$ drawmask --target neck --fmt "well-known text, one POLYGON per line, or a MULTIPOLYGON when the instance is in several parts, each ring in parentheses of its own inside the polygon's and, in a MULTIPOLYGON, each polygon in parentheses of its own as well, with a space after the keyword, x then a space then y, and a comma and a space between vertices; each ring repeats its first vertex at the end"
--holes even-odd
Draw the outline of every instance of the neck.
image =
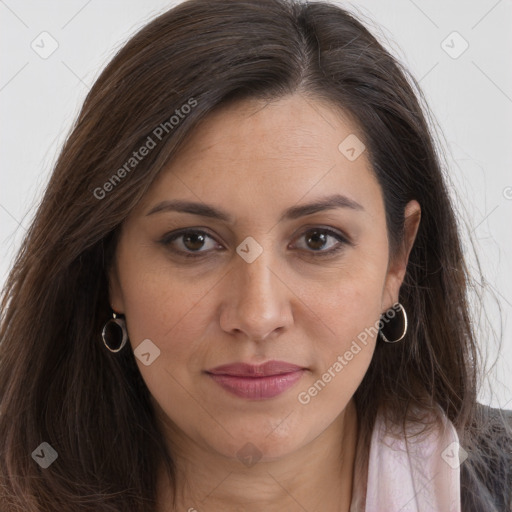
POLYGON ((352 497, 358 426, 355 406, 351 400, 345 409, 327 429, 313 441, 282 458, 267 462, 261 461, 250 467, 245 467, 237 460, 229 459, 199 445, 186 436, 180 435, 175 428, 166 428, 176 469, 176 508, 172 508, 172 491, 167 475, 162 471, 157 487, 158 512, 190 511, 207 512, 222 510, 226 512, 259 512, 263 509, 267 512, 296 512, 324 510, 339 512, 349 512, 352 497))

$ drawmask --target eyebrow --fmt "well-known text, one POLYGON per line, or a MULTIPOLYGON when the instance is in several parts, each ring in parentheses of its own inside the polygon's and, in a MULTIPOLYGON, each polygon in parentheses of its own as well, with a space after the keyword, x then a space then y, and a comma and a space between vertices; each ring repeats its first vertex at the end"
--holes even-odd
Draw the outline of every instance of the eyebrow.
MULTIPOLYGON (((292 220, 326 210, 340 208, 347 208, 358 211, 365 211, 362 205, 346 196, 339 194, 335 194, 320 199, 314 202, 290 207, 284 211, 279 220, 281 222, 287 220, 292 220)), ((199 216, 211 218, 227 222, 233 224, 235 218, 225 211, 204 203, 184 200, 165 200, 154 206, 145 216, 149 216, 157 213, 173 211, 192 214, 199 216)))

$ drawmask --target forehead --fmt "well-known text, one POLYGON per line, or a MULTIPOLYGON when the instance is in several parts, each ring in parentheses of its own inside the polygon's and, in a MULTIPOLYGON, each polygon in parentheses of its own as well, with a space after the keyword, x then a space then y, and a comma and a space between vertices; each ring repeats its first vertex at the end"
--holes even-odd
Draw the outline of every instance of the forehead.
POLYGON ((358 152, 363 148, 361 130, 349 117, 332 105, 296 94, 276 101, 245 100, 223 106, 212 112, 191 132, 185 144, 148 191, 144 205, 152 201, 169 199, 170 195, 189 199, 210 201, 216 197, 219 203, 234 206, 250 202, 269 208, 282 203, 291 203, 337 192, 349 195, 358 202, 373 202, 380 193, 380 188, 375 178, 365 151, 356 158, 348 158, 343 142, 349 140, 358 152))
POLYGON ((294 94, 281 99, 269 101, 254 99, 243 100, 221 106, 209 114, 190 135, 187 142, 178 155, 178 159, 200 160, 206 151, 208 158, 216 157, 223 160, 248 160, 255 156, 259 162, 273 159, 278 161, 289 159, 291 164, 296 165, 298 159, 317 160, 323 155, 328 156, 336 153, 339 143, 350 134, 357 134, 362 138, 359 128, 341 109, 336 109, 332 105, 305 97, 299 94, 294 94), (327 148, 331 150, 325 155, 327 148))

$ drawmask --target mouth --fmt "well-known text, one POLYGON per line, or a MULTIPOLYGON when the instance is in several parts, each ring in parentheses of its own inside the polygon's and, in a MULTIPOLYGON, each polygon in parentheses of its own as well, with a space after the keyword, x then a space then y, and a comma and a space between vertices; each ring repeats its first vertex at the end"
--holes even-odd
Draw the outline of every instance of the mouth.
POLYGON ((295 383, 299 381, 303 374, 307 369, 297 365, 280 361, 269 361, 261 365, 252 365, 244 363, 238 363, 223 365, 205 372, 210 378, 224 389, 232 394, 242 398, 254 400, 261 400, 275 397, 283 393, 292 387, 295 383))

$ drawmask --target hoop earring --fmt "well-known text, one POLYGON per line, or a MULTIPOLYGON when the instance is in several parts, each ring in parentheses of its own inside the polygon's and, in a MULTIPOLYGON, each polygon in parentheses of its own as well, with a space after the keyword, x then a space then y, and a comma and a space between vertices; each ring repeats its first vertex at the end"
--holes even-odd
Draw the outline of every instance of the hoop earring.
POLYGON ((382 315, 387 319, 379 321, 383 327, 380 327, 379 333, 385 343, 395 343, 401 341, 406 335, 408 324, 407 315, 405 310, 401 303, 397 302, 382 315), (400 312, 402 316, 392 322, 389 320, 395 318, 397 312, 400 312), (387 334, 384 333, 384 327, 386 327, 387 334))
POLYGON ((103 342, 107 349, 112 352, 115 353, 119 352, 125 345, 128 339, 125 320, 121 318, 117 318, 117 315, 114 311, 113 318, 108 320, 105 324, 102 330, 102 336, 103 342), (112 338, 114 342, 112 345, 112 338))

